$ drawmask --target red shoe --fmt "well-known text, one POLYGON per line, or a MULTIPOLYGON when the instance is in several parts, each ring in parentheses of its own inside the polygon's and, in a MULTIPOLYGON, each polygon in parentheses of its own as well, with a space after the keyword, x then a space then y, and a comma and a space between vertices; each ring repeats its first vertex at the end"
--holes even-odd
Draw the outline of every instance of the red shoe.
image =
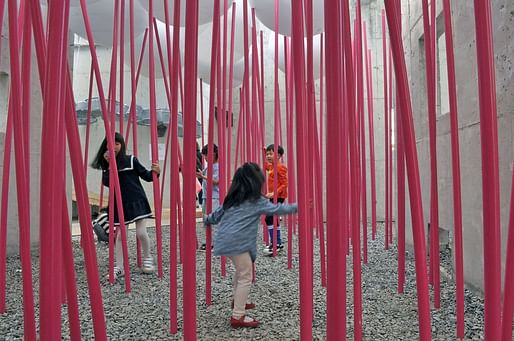
POLYGON ((253 318, 251 321, 245 321, 245 316, 243 315, 238 319, 231 317, 230 323, 232 328, 256 328, 261 323, 253 318))
MULTIPOLYGON (((255 308, 257 306, 253 303, 246 303, 245 306, 245 310, 250 310, 255 308)), ((234 307, 234 300, 232 300, 231 305, 231 309, 235 308, 234 307)))

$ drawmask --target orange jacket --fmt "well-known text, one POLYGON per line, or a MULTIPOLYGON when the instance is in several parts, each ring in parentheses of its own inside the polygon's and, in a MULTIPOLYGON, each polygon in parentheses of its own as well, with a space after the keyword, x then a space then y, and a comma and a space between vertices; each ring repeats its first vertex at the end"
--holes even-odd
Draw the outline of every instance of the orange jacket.
MULTIPOLYGON (((288 184, 287 173, 287 168, 284 164, 279 162, 277 165, 278 184, 277 187, 277 197, 285 199, 287 198, 287 188, 288 184)), ((274 165, 270 163, 266 163, 266 169, 268 177, 268 193, 274 193, 274 165)))

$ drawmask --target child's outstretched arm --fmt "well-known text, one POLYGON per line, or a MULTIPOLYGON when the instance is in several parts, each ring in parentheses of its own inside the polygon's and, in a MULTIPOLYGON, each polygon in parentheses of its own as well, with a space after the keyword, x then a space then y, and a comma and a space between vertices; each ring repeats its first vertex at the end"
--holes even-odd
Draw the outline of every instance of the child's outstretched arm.
POLYGON ((157 163, 153 163, 151 167, 151 170, 147 170, 139 161, 136 157, 133 157, 133 166, 136 171, 142 179, 148 182, 152 182, 153 181, 153 177, 152 172, 153 172, 157 173, 158 177, 160 174, 160 168, 158 164, 157 163))
POLYGON ((204 218, 204 224, 207 225, 215 225, 219 223, 224 214, 224 211, 223 206, 219 206, 217 209, 210 214, 204 218))
POLYGON ((285 215, 297 212, 298 211, 298 207, 297 203, 291 204, 280 203, 274 204, 268 200, 262 198, 260 202, 261 210, 261 214, 272 215, 285 215))

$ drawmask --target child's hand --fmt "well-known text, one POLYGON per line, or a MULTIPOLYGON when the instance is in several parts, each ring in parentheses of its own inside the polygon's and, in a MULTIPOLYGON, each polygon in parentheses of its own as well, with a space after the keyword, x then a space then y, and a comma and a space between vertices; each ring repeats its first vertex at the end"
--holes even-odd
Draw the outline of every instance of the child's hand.
POLYGON ((196 171, 196 174, 197 178, 202 179, 204 179, 205 178, 202 171, 196 171))
POLYGON ((103 156, 106 161, 109 162, 109 153, 110 152, 106 151, 103 156))
POLYGON ((158 174, 160 174, 160 167, 158 163, 152 163, 151 170, 158 174))
POLYGON ((274 192, 268 192, 266 195, 266 197, 271 199, 272 198, 274 197, 274 192))

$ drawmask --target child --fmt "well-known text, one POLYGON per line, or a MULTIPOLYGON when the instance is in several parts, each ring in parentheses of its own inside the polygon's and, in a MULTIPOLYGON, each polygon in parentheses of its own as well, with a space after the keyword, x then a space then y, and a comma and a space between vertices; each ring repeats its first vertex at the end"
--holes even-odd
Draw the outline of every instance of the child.
POLYGON ((214 239, 214 256, 227 256, 232 262, 235 268, 233 299, 233 309, 230 323, 233 328, 246 327, 254 328, 259 325, 259 321, 245 316, 246 309, 255 309, 255 304, 247 302, 249 292, 252 280, 252 264, 256 258, 256 247, 257 233, 260 216, 264 214, 276 215, 293 213, 297 211, 297 204, 276 204, 272 203, 261 195, 261 189, 265 181, 263 173, 256 163, 244 163, 235 173, 229 190, 222 205, 205 219, 205 224, 219 224, 217 233, 214 239))
MULTIPOLYGON (((143 255, 143 261, 142 272, 151 274, 154 270, 153 259, 150 253, 150 242, 146 226, 145 218, 151 217, 152 212, 149 203, 139 178, 141 178, 148 182, 152 182, 152 171, 160 175, 160 168, 158 163, 153 163, 151 167, 151 171, 147 170, 134 156, 126 154, 126 147, 125 142, 121 134, 115 133, 115 143, 114 147, 120 187, 125 224, 136 223, 136 235, 141 243, 143 255)), ((109 187, 109 166, 110 162, 107 147, 107 140, 105 137, 91 165, 93 168, 102 170, 102 180, 104 185, 109 187)), ((114 268, 114 275, 115 279, 124 275, 123 258, 120 233, 117 233, 116 247, 115 251, 116 259, 116 264, 114 268)), ((119 225, 118 211, 115 203, 114 218, 114 224, 119 225)))
MULTIPOLYGON (((277 150, 278 154, 276 169, 277 175, 277 203, 283 203, 287 197, 287 188, 288 184, 287 173, 287 168, 281 161, 284 151, 282 147, 278 146, 277 150)), ((275 174, 274 168, 275 156, 275 149, 273 143, 266 148, 266 159, 267 163, 266 167, 268 178, 268 190, 266 196, 272 202, 274 202, 274 190, 275 182, 274 178, 275 174)), ((270 256, 273 255, 274 231, 273 220, 273 216, 269 215, 264 219, 268 228, 269 240, 269 246, 265 246, 264 253, 270 256)), ((277 228, 276 239, 277 251, 281 251, 283 247, 281 236, 281 231, 279 222, 277 219, 277 228)))
MULTIPOLYGON (((198 142, 196 142, 196 171, 197 173, 202 171, 203 169, 203 164, 202 155, 198 142)), ((200 191, 197 195, 199 205, 202 205, 203 200, 203 193, 201 189, 200 191)), ((199 177, 197 177, 198 181, 199 181, 201 185, 203 181, 203 176, 199 177)))
MULTIPOLYGON (((217 209, 219 205, 219 173, 218 152, 218 148, 216 144, 213 144, 213 153, 214 151, 212 170, 213 168, 212 185, 212 191, 211 196, 212 208, 211 212, 217 209)), ((201 179, 203 197, 202 208, 204 216, 207 212, 206 211, 207 202, 209 199, 207 196, 208 174, 208 168, 207 166, 201 171, 197 171, 197 178, 201 179)), ((208 161, 208 145, 205 145, 202 149, 202 154, 205 160, 208 161)), ((204 243, 200 246, 200 250, 205 251, 206 249, 206 244, 204 243)))

